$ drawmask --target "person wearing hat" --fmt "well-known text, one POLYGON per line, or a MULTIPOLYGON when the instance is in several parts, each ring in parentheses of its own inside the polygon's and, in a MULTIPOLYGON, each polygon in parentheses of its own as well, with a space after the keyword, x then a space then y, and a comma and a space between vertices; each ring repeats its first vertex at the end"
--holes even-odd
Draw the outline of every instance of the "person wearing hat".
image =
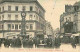
POLYGON ((73 48, 76 48, 75 36, 72 36, 71 40, 71 44, 73 48))

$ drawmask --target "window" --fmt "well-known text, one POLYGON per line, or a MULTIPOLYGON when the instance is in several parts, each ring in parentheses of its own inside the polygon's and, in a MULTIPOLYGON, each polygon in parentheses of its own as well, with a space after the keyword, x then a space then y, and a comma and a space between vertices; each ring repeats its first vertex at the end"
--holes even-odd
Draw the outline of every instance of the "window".
POLYGON ((4 5, 2 8, 3 12, 4 10, 4 5))
POLYGON ((0 29, 2 29, 2 25, 0 23, 0 29))
POLYGON ((4 25, 2 25, 2 30, 4 27, 4 25))
POLYGON ((27 29, 29 29, 29 25, 27 23, 26 28, 27 29))
POLYGON ((33 24, 30 24, 30 30, 34 29, 33 28, 33 24))
POLYGON ((14 29, 14 24, 12 24, 12 29, 14 29))
POLYGON ((42 11, 40 10, 39 9, 39 14, 42 15, 42 11))
POLYGON ((15 20, 18 20, 18 15, 15 15, 15 20))
POLYGON ((23 6, 23 9, 26 10, 26 6, 23 6))
POLYGON ((11 30, 11 24, 8 24, 8 30, 11 30))
POLYGON ((15 28, 15 30, 18 30, 18 25, 16 23, 15 28))
POLYGON ((33 7, 31 5, 30 7, 30 11, 33 11, 33 7))
POLYGON ((1 6, 0 8, 0 13, 1 11, 1 6))
POLYGON ((29 19, 32 20, 32 15, 31 16, 30 14, 29 19))
POLYGON ((15 11, 18 11, 18 6, 16 6, 15 9, 15 11))
POLYGON ((8 11, 11 11, 11 6, 8 6, 8 11))
POLYGON ((35 15, 34 16, 35 18, 35 15))
POLYGON ((11 20, 11 14, 8 14, 8 20, 11 20))
POLYGON ((4 20, 4 15, 2 15, 2 20, 4 20))
POLYGON ((36 12, 38 12, 38 8, 36 6, 36 12))
POLYGON ((0 19, 1 21, 1 17, 0 15, 0 19))
POLYGON ((69 21, 71 21, 71 17, 69 17, 69 21))
POLYGON ((67 22, 67 17, 66 20, 67 22))
POLYGON ((21 25, 19 25, 19 29, 21 29, 21 25))

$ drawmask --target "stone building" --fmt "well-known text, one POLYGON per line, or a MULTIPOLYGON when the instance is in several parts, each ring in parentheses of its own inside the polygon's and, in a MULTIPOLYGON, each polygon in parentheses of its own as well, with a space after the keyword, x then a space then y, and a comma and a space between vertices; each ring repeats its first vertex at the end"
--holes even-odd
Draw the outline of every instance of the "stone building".
POLYGON ((18 35, 16 34, 20 34, 21 28, 21 18, 22 20, 21 15, 22 8, 25 8, 26 14, 26 34, 31 36, 32 37, 36 36, 40 38, 44 37, 45 31, 45 10, 44 9, 37 0, 0 0, 0 37, 12 36, 11 35, 11 33, 13 37, 14 35, 12 34, 18 35))
POLYGON ((54 34, 53 29, 50 23, 51 22, 47 22, 46 20, 46 35, 49 37, 54 37, 54 34))
POLYGON ((65 11, 62 15, 61 13, 60 20, 60 28, 61 34, 68 33, 79 33, 80 31, 80 1, 78 2, 77 2, 73 5, 65 5, 65 11))
POLYGON ((70 38, 73 37, 75 37, 76 43, 79 43, 79 39, 80 29, 80 1, 78 2, 77 2, 73 5, 65 5, 65 11, 62 15, 61 13, 60 20, 60 32, 63 36, 64 40, 64 42, 70 42, 70 38))

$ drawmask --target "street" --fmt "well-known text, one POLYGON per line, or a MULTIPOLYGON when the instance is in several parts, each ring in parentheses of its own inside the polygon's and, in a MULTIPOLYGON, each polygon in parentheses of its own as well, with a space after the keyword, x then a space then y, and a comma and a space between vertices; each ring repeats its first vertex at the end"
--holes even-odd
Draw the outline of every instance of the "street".
POLYGON ((36 52, 46 52, 44 51, 49 52, 79 52, 80 51, 80 47, 78 46, 75 47, 77 48, 72 48, 71 44, 63 44, 60 46, 61 47, 57 49, 53 48, 55 49, 51 48, 4 48, 3 44, 1 48, 0 47, 0 52, 13 52, 11 51, 16 52, 33 52, 31 51, 36 52))
POLYGON ((64 50, 62 51, 65 52, 79 52, 80 51, 80 47, 78 46, 75 47, 77 48, 74 48, 70 45, 72 44, 64 44, 60 46, 60 49, 64 50))
POLYGON ((48 1, 44 0, 1 0, 0 3, 0 52, 80 52, 80 1, 78 0, 70 1, 64 0, 58 1, 60 0, 51 0, 53 1, 47 0, 48 1))

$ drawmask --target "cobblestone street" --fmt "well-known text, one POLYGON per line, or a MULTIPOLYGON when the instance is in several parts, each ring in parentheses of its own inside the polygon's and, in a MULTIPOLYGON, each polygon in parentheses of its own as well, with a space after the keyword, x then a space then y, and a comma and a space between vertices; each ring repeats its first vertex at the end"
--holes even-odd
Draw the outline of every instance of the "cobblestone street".
POLYGON ((36 52, 46 52, 44 51, 49 52, 79 52, 80 51, 80 47, 78 46, 75 47, 77 48, 71 48, 73 47, 69 44, 63 44, 60 46, 61 47, 57 49, 53 48, 55 49, 51 48, 52 49, 48 48, 4 48, 4 47, 3 45, 0 49, 0 52, 13 52, 11 51, 16 52, 33 52, 31 51, 36 52))

